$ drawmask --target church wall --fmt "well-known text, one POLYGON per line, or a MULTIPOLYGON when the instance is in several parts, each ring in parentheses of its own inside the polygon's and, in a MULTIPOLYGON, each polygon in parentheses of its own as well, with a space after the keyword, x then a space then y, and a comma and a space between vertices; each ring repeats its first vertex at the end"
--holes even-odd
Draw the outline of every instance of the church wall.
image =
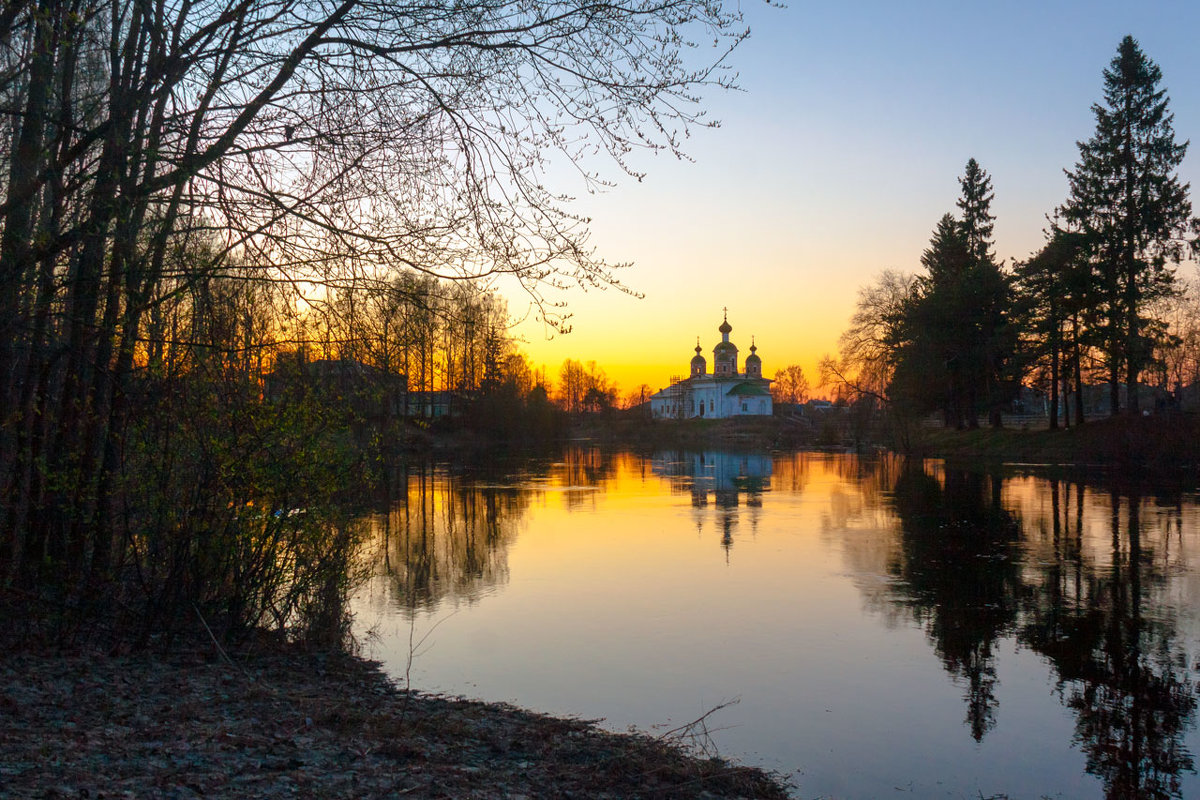
POLYGON ((690 365, 690 377, 655 394, 651 399, 651 409, 653 418, 709 418, 720 419, 738 416, 767 416, 773 413, 771 397, 727 393, 739 383, 747 380, 766 389, 771 382, 761 378, 761 361, 755 354, 756 347, 750 347, 751 357, 747 358, 746 373, 737 372, 738 351, 729 338, 731 327, 726 319, 719 328, 723 339, 713 350, 713 373, 706 373, 706 363, 698 340, 695 355, 690 365))

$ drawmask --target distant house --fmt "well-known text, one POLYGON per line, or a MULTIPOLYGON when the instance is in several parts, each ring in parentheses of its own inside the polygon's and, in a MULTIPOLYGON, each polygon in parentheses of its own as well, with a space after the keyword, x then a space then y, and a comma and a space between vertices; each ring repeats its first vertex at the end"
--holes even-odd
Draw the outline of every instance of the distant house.
POLYGON ((1190 412, 1195 412, 1200 411, 1200 383, 1192 383, 1187 385, 1177 385, 1174 394, 1175 401, 1179 410, 1190 412))
POLYGON ((455 416, 462 412, 466 399, 457 393, 446 391, 414 391, 407 392, 406 409, 405 413, 409 417, 432 419, 455 416))
POLYGON ((714 373, 707 373, 707 361, 701 354, 702 349, 698 341, 690 366, 690 374, 687 379, 673 381, 670 385, 650 397, 652 417, 656 419, 725 418, 744 416, 769 416, 774 412, 769 389, 771 381, 762 377, 762 365, 753 342, 745 362, 745 372, 737 372, 738 349, 730 340, 729 335, 732 329, 726 317, 719 328, 723 340, 714 347, 714 373))
MULTIPOLYGON (((1138 387, 1139 409, 1152 412, 1177 407, 1186 395, 1186 391, 1178 390, 1173 393, 1156 386, 1141 383, 1138 387)), ((1106 383, 1084 385, 1083 390, 1083 401, 1084 415, 1088 420, 1111 416, 1111 385, 1106 383)), ((1023 386, 1013 410, 1019 414, 1035 414, 1048 417, 1050 403, 1049 394, 1043 390, 1023 386)), ((1060 392, 1058 399, 1059 414, 1060 420, 1067 412, 1073 418, 1076 406, 1076 396, 1074 392, 1066 394, 1060 392)), ((1118 399, 1122 409, 1128 409, 1129 395, 1125 383, 1119 383, 1118 388, 1118 399)))

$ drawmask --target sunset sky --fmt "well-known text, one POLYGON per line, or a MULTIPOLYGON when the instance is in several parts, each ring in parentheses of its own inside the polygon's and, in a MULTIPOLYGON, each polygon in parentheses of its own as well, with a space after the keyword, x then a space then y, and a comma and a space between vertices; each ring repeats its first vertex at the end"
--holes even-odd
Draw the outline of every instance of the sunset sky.
MULTIPOLYGON (((549 338, 544 326, 530 319, 517 329, 524 351, 554 379, 564 358, 596 362, 626 393, 643 382, 656 390, 686 371, 698 335, 709 364, 724 306, 743 359, 754 335, 766 375, 797 362, 815 386, 818 357, 835 351, 860 289, 886 267, 914 272, 937 219, 954 208, 964 164, 973 156, 993 177, 996 255, 1011 263, 1041 247, 1046 215, 1067 196, 1065 169, 1074 166, 1077 140, 1090 138, 1095 127, 1090 105, 1102 99, 1102 75, 1123 36, 1130 33, 1162 70, 1179 140, 1200 141, 1200 2, 893 2, 792 3, 784 10, 745 0, 742 5, 752 36, 732 57, 743 92, 710 95, 707 105, 723 126, 697 132, 686 146, 693 163, 660 156, 634 162, 649 173, 641 184, 628 178, 602 195, 587 195, 581 186, 562 185, 562 191, 583 195, 573 208, 592 219, 592 243, 606 260, 635 262, 619 276, 642 300, 614 290, 563 294, 573 314, 570 334, 549 338)), ((1200 151, 1192 149, 1181 171, 1183 179, 1200 187, 1200 151)), ((513 315, 523 315, 529 300, 518 291, 506 291, 513 315)), ((1181 272, 1195 277, 1196 264, 1188 262, 1181 272)))

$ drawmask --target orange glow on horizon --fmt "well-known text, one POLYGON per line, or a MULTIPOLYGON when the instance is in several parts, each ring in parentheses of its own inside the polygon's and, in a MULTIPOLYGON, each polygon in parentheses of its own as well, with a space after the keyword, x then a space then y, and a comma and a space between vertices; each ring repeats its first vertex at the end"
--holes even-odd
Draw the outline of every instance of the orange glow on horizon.
MULTIPOLYGON (((712 349, 722 338, 717 329, 722 320, 721 303, 714 303, 714 310, 686 307, 666 308, 650 299, 631 302, 623 295, 611 305, 626 312, 618 316, 607 308, 608 295, 575 308, 572 332, 547 339, 539 323, 527 323, 517 328, 521 349, 536 368, 545 368, 547 378, 557 385, 559 370, 566 358, 586 364, 593 361, 618 388, 621 400, 644 383, 653 392, 670 384, 672 378, 687 378, 697 339, 711 372, 713 361, 712 349)), ((809 382, 811 398, 828 396, 828 389, 820 387, 818 364, 823 355, 836 355, 837 340, 849 317, 827 311, 829 319, 819 320, 814 316, 763 313, 763 309, 742 308, 729 304, 730 339, 738 348, 738 368, 742 370, 752 342, 757 348, 756 353, 762 360, 764 377, 771 377, 788 365, 799 364, 809 382)))

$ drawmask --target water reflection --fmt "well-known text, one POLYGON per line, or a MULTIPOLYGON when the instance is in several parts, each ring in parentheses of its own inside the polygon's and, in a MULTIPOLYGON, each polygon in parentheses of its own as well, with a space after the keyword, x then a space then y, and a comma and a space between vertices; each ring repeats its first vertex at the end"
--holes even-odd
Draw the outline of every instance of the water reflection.
POLYGON ((762 506, 763 493, 770 490, 773 462, 769 455, 707 451, 698 452, 666 451, 655 455, 652 460, 653 473, 667 480, 673 492, 690 494, 692 507, 698 512, 695 517, 698 530, 702 530, 704 519, 700 511, 709 505, 709 496, 712 496, 721 533, 721 544, 727 553, 732 546, 734 534, 738 524, 738 510, 744 494, 746 506, 750 511, 751 531, 757 530, 758 511, 762 506))
POLYGON ((613 452, 595 448, 570 448, 564 454, 562 460, 554 465, 553 476, 546 476, 556 487, 564 490, 564 498, 567 508, 571 510, 579 510, 585 507, 594 507, 596 496, 591 490, 600 488, 613 477, 619 460, 613 452))
POLYGON ((1137 492, 1107 494, 1108 553, 1097 547, 1091 529, 1098 511, 1095 494, 1081 485, 1052 480, 1035 487, 1049 496, 1049 519, 1038 509, 1025 519, 1005 508, 1003 481, 999 476, 946 468, 938 476, 922 464, 907 464, 896 479, 891 496, 900 522, 901 548, 892 567, 894 603, 909 609, 924 627, 947 671, 966 686, 967 725, 978 742, 996 725, 998 708, 995 654, 1000 638, 1011 636, 1047 660, 1054 671, 1058 696, 1075 716, 1076 745, 1086 754, 1086 770, 1103 781, 1107 798, 1181 798, 1180 774, 1194 769, 1183 735, 1194 725, 1196 702, 1188 671, 1188 653, 1178 640, 1178 610, 1164 595, 1167 575, 1149 537, 1165 542, 1182 528, 1177 504, 1157 531, 1142 520, 1144 500, 1137 492))
MULTIPOLYGON (((472 604, 508 581, 507 549, 515 540, 531 504, 551 491, 560 496, 569 511, 593 509, 596 497, 626 457, 596 448, 570 448, 556 460, 520 458, 514 460, 492 459, 470 464, 435 464, 428 462, 408 463, 390 473, 384 509, 370 517, 373 548, 364 554, 375 576, 386 578, 387 594, 384 602, 409 614, 436 609, 443 602, 472 604)), ((378 590, 380 581, 370 583, 378 590)))
MULTIPOLYGON (((438 629, 438 651, 423 657, 435 676, 463 664, 465 682, 435 688, 476 694, 494 672, 495 699, 511 700, 548 709, 622 719, 621 712, 573 705, 573 698, 611 685, 616 702, 642 707, 681 687, 703 697, 761 694, 760 713, 788 718, 743 752, 774 752, 775 767, 830 760, 830 778, 807 794, 878 797, 881 785, 849 782, 844 766, 869 757, 888 763, 862 770, 891 773, 908 768, 885 754, 903 747, 883 732, 916 720, 914 710, 941 702, 951 711, 939 728, 925 727, 913 747, 950 754, 937 768, 947 775, 971 758, 1011 766, 1013 739, 1036 738, 1032 718, 1056 731, 1020 796, 1078 796, 1080 784, 1039 782, 1091 774, 1109 798, 1179 798, 1193 788, 1196 709, 1192 651, 1200 646, 1200 569, 1188 549, 1200 541, 1200 506, 1193 495, 1163 494, 1019 474, 989 474, 935 462, 803 453, 772 456, 718 452, 661 452, 652 457, 574 448, 550 460, 433 467, 414 465, 396 476, 396 499, 372 520, 377 534, 371 599, 396 610, 407 625, 424 616, 433 626, 442 606, 481 612, 456 641, 449 625, 438 629), (815 713, 826 737, 852 743, 841 763, 804 738, 815 713), (873 686, 886 687, 858 718, 848 713, 873 686), (736 539, 738 564, 728 563, 736 539)), ((978 783, 954 789, 975 797, 978 783)), ((756 720, 744 720, 738 731, 754 731, 756 720)))
POLYGON ((1018 562, 1019 524, 1001 505, 1000 479, 949 469, 940 482, 918 465, 909 464, 899 473, 893 488, 894 507, 900 519, 901 555, 888 569, 895 578, 896 602, 910 609, 914 617, 923 624, 946 671, 965 684, 966 720, 973 738, 979 742, 995 724, 997 711, 995 645, 1016 623, 1021 584, 1018 562))
POLYGON ((1166 543, 1171 526, 1158 530, 1142 521, 1144 499, 1136 492, 1108 492, 1110 553, 1090 555, 1082 547, 1084 489, 1077 486, 1074 528, 1069 513, 1060 518, 1060 509, 1071 502, 1059 503, 1059 482, 1051 482, 1053 550, 1030 601, 1021 640, 1050 660, 1058 677, 1060 695, 1076 716, 1076 739, 1087 755, 1087 771, 1103 779, 1108 797, 1181 798, 1180 773, 1193 770, 1193 757, 1184 744, 1184 733, 1193 725, 1196 702, 1187 669, 1187 652, 1179 642, 1177 609, 1162 601, 1166 584, 1165 561, 1155 553, 1154 539, 1166 543))
POLYGON ((392 477, 395 485, 402 488, 397 499, 387 504, 387 509, 371 518, 375 551, 367 556, 374 562, 376 574, 386 578, 388 604, 411 613, 431 609, 444 601, 474 603, 491 589, 508 581, 507 551, 517 532, 533 495, 528 489, 487 482, 486 476, 457 474, 429 464, 418 464, 407 467, 392 477))

